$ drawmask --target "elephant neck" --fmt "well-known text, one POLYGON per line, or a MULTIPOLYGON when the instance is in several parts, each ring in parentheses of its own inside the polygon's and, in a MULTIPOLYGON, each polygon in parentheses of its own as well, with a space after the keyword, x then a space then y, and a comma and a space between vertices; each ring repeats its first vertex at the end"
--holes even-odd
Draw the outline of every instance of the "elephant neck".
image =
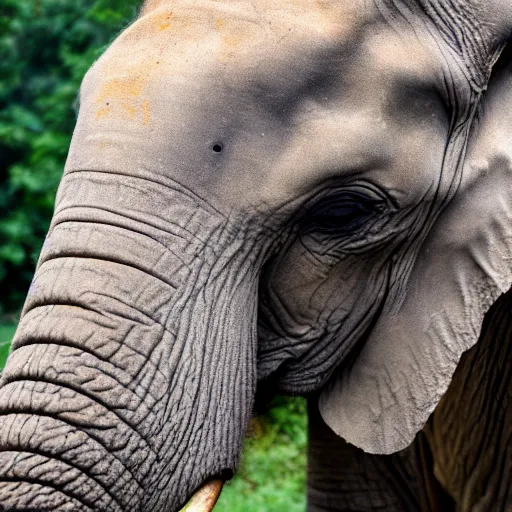
POLYGON ((393 455, 377 455, 369 454, 338 437, 323 421, 318 411, 316 398, 310 398, 308 405, 309 430, 308 465, 308 510, 352 510, 357 503, 357 510, 366 511, 374 510, 376 498, 383 509, 402 512, 421 511, 440 511, 447 512, 453 509, 450 499, 446 497, 432 477, 428 448, 421 433, 409 448, 393 455))
POLYGON ((509 484, 512 479, 512 467, 509 462, 512 458, 512 408, 509 403, 512 386, 512 367, 510 363, 512 348, 512 292, 508 291, 498 299, 485 316, 478 343, 462 356, 449 388, 433 414, 426 430, 435 461, 435 470, 437 478, 458 503, 462 510, 471 510, 493 508, 501 503, 504 509, 512 505, 512 489, 509 484))

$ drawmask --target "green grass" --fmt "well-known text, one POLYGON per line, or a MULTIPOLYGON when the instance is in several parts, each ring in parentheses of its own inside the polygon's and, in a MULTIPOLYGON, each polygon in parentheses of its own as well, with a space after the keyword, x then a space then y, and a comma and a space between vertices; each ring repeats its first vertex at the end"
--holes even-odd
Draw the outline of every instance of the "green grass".
POLYGON ((2 369, 6 361, 9 350, 10 342, 13 336, 16 329, 16 325, 0 325, 0 370, 2 369))
POLYGON ((264 416, 253 420, 253 434, 245 443, 241 464, 234 479, 225 486, 215 510, 221 512, 303 512, 305 508, 306 450, 307 442, 305 401, 301 399, 288 399, 280 398, 277 405, 264 416))
MULTIPOLYGON (((241 463, 235 478, 226 484, 215 510, 219 512, 303 512, 305 508, 306 449, 307 439, 305 400, 297 398, 291 399, 277 398, 275 406, 268 413, 252 420, 249 436, 245 443, 241 463)), ((7 357, 10 341, 16 329, 15 325, 0 325, 0 370, 4 365, 7 357)))

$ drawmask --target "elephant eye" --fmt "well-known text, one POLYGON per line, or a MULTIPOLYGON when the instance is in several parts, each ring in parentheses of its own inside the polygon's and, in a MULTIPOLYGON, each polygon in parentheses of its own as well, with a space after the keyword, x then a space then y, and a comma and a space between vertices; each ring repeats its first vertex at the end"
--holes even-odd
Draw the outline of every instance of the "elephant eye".
POLYGON ((355 191, 341 193, 323 199, 311 207, 307 213, 303 227, 308 232, 314 231, 332 233, 349 233, 357 231, 361 228, 372 218, 377 214, 383 211, 385 207, 385 202, 382 198, 372 197, 364 193, 355 191))

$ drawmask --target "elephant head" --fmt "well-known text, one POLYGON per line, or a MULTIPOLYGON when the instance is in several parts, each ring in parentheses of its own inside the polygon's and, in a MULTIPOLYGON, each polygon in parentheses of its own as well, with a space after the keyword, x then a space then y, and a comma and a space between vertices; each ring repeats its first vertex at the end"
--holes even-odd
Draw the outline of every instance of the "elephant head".
POLYGON ((87 73, 81 86, 79 114, 51 225, 0 386, 0 506, 12 510, 177 510, 210 478, 228 479, 235 469, 258 385, 293 394, 319 393, 320 413, 333 431, 369 453, 394 453, 410 444, 446 390, 461 354, 476 342, 484 313, 512 281, 510 189, 511 154, 494 122, 495 134, 477 129, 492 70, 511 33, 512 9, 507 0, 427 0, 251 1, 153 0, 145 3, 137 20, 121 34, 87 73))

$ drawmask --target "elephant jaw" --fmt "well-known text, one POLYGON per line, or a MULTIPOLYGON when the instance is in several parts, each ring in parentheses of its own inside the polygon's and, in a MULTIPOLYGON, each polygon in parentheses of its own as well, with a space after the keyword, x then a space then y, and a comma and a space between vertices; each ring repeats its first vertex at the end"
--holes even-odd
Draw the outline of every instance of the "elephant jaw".
POLYGON ((222 490, 225 481, 218 479, 213 479, 206 482, 192 497, 185 507, 180 512, 210 512, 214 509, 222 490))

